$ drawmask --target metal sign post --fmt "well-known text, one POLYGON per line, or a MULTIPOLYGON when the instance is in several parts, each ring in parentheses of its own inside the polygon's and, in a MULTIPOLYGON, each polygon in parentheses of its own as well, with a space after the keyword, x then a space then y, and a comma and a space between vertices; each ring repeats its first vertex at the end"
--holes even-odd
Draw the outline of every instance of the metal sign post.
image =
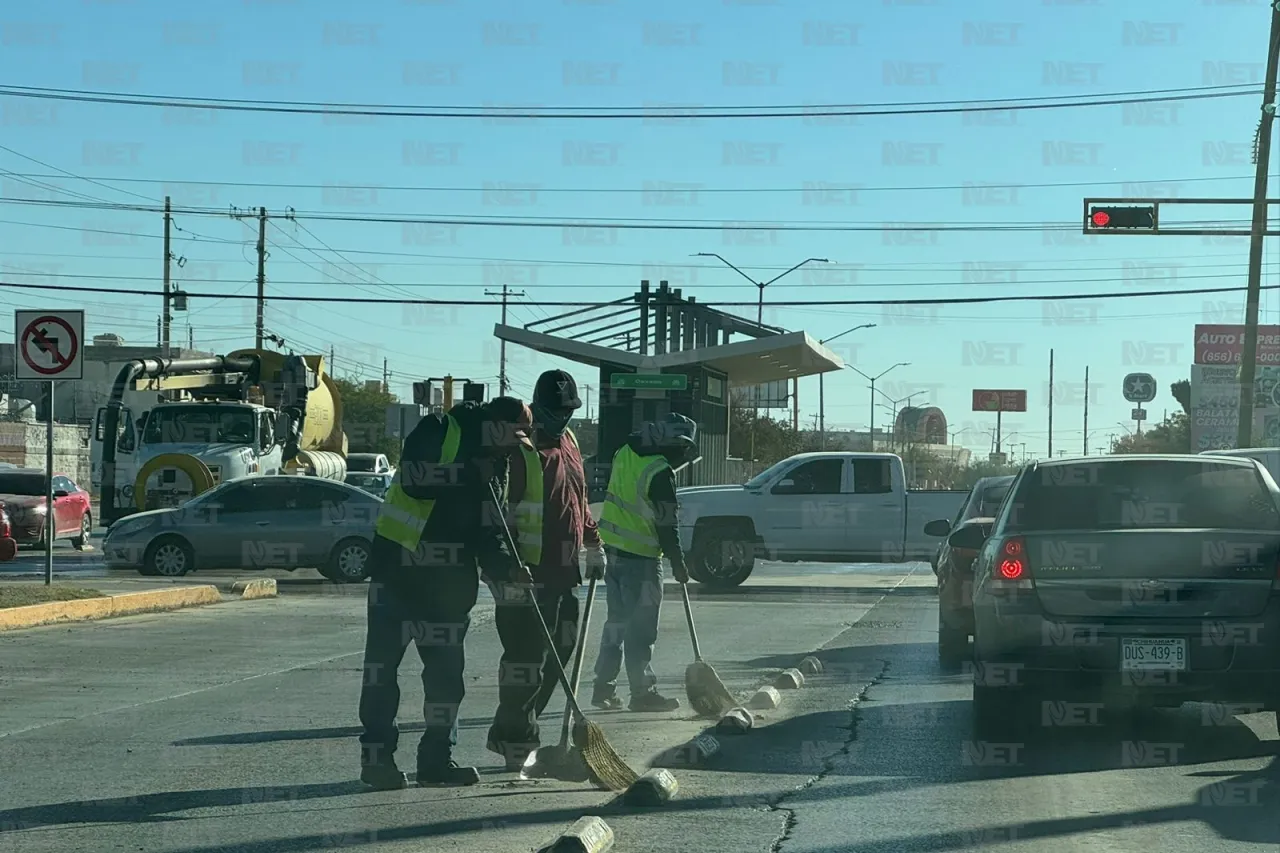
POLYGON ((1146 411, 1142 408, 1142 404, 1150 402, 1155 399, 1158 386, 1154 377, 1147 373, 1132 373, 1125 376, 1123 383, 1123 395, 1125 400, 1137 404, 1131 414, 1136 423, 1136 434, 1139 439, 1142 435, 1142 423, 1146 418, 1146 411))
POLYGON ((56 517, 53 481, 55 432, 54 427, 56 379, 79 380, 83 378, 83 346, 84 312, 80 310, 59 310, 39 311, 15 310, 16 379, 23 381, 39 380, 47 383, 46 440, 45 458, 46 500, 44 509, 45 585, 51 585, 53 577, 53 547, 56 536, 56 517))

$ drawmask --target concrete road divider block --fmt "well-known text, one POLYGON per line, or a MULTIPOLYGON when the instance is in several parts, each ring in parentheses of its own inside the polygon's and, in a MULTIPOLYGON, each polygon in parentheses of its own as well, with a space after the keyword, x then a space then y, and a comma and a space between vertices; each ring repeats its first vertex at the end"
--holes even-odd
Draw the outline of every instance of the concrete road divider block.
POLYGON ((778 708, 781 703, 781 696, 778 690, 773 687, 763 687, 756 692, 749 701, 748 708, 756 710, 770 710, 778 708))
POLYGON ((685 768, 699 767, 718 752, 720 748, 719 740, 708 734, 703 734, 686 743, 668 750, 661 754, 653 763, 654 767, 662 768, 666 767, 685 768))
POLYGON ((255 579, 246 581, 236 581, 232 586, 232 592, 238 594, 242 600, 277 597, 278 593, 276 579, 255 579))
POLYGON ((222 602, 221 595, 215 585, 159 589, 94 598, 52 602, 0 610, 0 631, 14 630, 56 623, 87 621, 152 612, 159 612, 222 602))
POLYGON ((669 802, 678 791, 679 787, 677 778, 668 769, 654 768, 643 774, 629 787, 624 796, 624 802, 630 805, 645 806, 658 806, 669 802))
POLYGON ((720 719, 717 725, 717 731, 724 734, 744 734, 753 728, 754 718, 750 711, 745 708, 739 707, 730 710, 720 719))
POLYGON ((775 680, 773 686, 780 690, 785 690, 796 689, 800 687, 804 684, 804 676, 799 670, 794 668, 781 673, 775 680))
POLYGON ((811 655, 804 658, 801 662, 799 666, 800 671, 806 675, 815 675, 820 674, 825 670, 821 660, 816 657, 811 655))
POLYGON ((539 848, 538 853, 603 853, 614 847, 615 837, 612 828, 599 816, 583 816, 548 845, 539 848))

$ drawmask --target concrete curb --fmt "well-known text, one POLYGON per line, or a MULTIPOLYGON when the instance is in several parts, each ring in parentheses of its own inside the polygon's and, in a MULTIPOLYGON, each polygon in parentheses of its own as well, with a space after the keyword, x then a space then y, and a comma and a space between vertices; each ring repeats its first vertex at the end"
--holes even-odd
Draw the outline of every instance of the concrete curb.
POLYGON ((652 762, 651 767, 658 768, 692 768, 701 767, 720 750, 720 742, 712 735, 704 732, 687 742, 664 751, 652 762))
POLYGON ((668 769, 654 768, 641 775, 637 781, 631 785, 621 799, 628 805, 651 807, 663 805, 671 800, 678 793, 679 787, 678 780, 668 769))
POLYGON ((797 689, 804 685, 804 677, 800 670, 792 668, 781 673, 774 679, 773 687, 779 690, 788 690, 797 689))
POLYGON ((743 707, 735 707, 726 712, 717 723, 716 731, 722 734, 745 734, 754 727, 754 716, 751 711, 743 707))
POLYGON ((781 696, 779 692, 775 687, 770 686, 766 686, 757 690, 748 702, 747 707, 753 710, 772 710, 778 708, 781 703, 781 696))
POLYGON ((815 656, 809 655, 804 658, 800 663, 798 668, 804 675, 814 675, 821 674, 825 668, 821 660, 815 656))
POLYGON ((273 579, 257 579, 246 581, 236 581, 231 588, 232 592, 239 595, 242 600, 246 600, 266 598, 273 598, 278 596, 277 582, 273 579))
POLYGON ((604 853, 613 847, 615 840, 613 829, 599 816, 584 816, 569 827, 560 835, 550 843, 538 849, 538 853, 604 853))
POLYGON ((0 609, 0 632, 60 623, 89 621, 150 612, 160 612, 210 604, 221 603, 222 596, 213 584, 119 594, 97 598, 51 602, 14 608, 0 609))

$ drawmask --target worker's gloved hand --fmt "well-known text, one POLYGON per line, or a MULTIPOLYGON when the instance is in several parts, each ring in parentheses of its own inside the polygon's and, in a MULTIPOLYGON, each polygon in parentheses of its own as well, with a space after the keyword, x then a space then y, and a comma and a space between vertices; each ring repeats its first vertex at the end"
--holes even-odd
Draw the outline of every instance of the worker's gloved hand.
POLYGON ((587 580, 600 580, 604 578, 607 566, 607 560, 603 547, 595 547, 587 550, 585 554, 585 576, 587 580))
POLYGON ((677 562, 673 562, 672 567, 674 579, 681 584, 688 584, 689 578, 687 568, 681 560, 677 562))

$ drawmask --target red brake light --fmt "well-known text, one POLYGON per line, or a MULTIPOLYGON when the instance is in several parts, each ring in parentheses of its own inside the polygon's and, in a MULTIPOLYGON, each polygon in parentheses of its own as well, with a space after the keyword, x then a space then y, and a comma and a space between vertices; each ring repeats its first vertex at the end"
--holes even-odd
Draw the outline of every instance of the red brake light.
POLYGON ((1025 547, 1022 539, 1014 537, 1004 541, 996 569, 1000 578, 1007 580, 1017 580, 1023 577, 1026 572, 1025 547))

